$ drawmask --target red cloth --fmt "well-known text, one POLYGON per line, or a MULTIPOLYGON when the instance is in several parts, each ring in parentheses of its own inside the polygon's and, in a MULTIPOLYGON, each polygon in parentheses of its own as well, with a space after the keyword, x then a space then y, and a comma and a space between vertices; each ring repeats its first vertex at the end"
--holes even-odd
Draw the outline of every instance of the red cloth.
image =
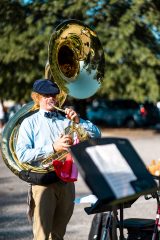
POLYGON ((53 164, 55 171, 58 177, 62 180, 66 182, 72 182, 77 181, 78 174, 78 170, 74 162, 73 163, 73 159, 70 153, 68 153, 65 161, 53 160, 52 164, 53 164))

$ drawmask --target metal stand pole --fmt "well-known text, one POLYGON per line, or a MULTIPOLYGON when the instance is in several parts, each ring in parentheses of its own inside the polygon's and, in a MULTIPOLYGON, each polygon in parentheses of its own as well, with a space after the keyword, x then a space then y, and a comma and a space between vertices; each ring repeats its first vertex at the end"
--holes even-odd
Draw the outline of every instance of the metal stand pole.
POLYGON ((152 240, 156 240, 157 238, 158 233, 159 235, 159 231, 160 223, 159 225, 160 217, 160 201, 159 196, 160 192, 159 194, 160 184, 160 178, 158 178, 158 189, 156 194, 157 206, 157 211, 155 223, 154 229, 152 237, 152 240))
POLYGON ((123 227, 123 204, 120 204, 120 223, 119 221, 120 227, 120 240, 124 240, 123 227))
POLYGON ((112 240, 118 240, 117 235, 117 208, 115 207, 113 207, 113 213, 112 228, 112 240))

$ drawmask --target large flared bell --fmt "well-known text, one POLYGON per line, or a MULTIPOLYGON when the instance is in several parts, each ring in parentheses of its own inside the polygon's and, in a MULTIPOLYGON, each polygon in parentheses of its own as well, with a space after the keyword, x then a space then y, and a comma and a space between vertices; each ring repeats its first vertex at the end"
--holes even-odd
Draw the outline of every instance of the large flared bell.
POLYGON ((84 99, 90 97, 95 94, 100 87, 104 76, 104 66, 105 68, 104 52, 100 42, 95 32, 87 26, 79 21, 75 20, 70 20, 64 22, 57 27, 55 32, 51 36, 49 44, 49 63, 52 76, 54 80, 65 93, 70 96, 79 99, 84 99))

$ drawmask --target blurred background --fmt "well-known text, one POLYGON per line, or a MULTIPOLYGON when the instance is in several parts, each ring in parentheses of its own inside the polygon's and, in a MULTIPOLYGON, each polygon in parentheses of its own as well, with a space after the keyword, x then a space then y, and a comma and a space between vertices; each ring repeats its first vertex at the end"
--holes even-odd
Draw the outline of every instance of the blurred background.
POLYGON ((88 99, 82 100, 72 99, 69 95, 66 101, 66 105, 73 105, 83 118, 88 118, 95 122, 101 123, 107 126, 113 125, 116 127, 147 127, 155 125, 159 127, 160 91, 160 17, 159 13, 160 9, 160 4, 158 0, 142 0, 138 1, 126 0, 121 1, 97 0, 92 1, 58 0, 1 0, 0 7, 0 31, 1 35, 0 42, 0 98, 1 102, 0 110, 1 128, 16 111, 27 102, 30 101, 30 94, 33 83, 36 79, 44 77, 45 67, 48 56, 48 44, 51 36, 56 26, 65 20, 72 19, 76 19, 81 21, 96 31, 104 49, 105 59, 105 75, 104 80, 100 89, 94 96, 88 99), (101 112, 105 112, 105 116, 101 117, 101 112))
MULTIPOLYGON (((144 161, 148 165, 153 160, 160 160, 159 148, 160 144, 160 44, 160 0, 93 0, 91 1, 81 0, 2 0, 0 2, 0 131, 1 133, 9 119, 23 106, 31 100, 30 95, 33 83, 36 79, 43 78, 45 73, 45 67, 48 57, 48 44, 51 36, 56 26, 65 20, 74 19, 79 20, 94 30, 97 34, 103 46, 105 58, 105 76, 101 87, 97 93, 93 96, 84 100, 74 99, 68 96, 63 107, 68 106, 72 106, 84 119, 88 119, 100 126, 104 137, 110 136, 127 137, 132 143, 144 161)), ((28 185, 19 179, 6 167, 1 157, 0 159, 0 239, 23 240, 30 240, 32 235, 31 227, 28 223, 25 213, 26 209, 26 197, 28 185)), ((67 231, 66 240, 86 240, 90 229, 92 216, 87 216, 83 210, 84 206, 76 206, 74 215, 67 231)), ((137 216, 151 218, 155 219, 156 213, 156 208, 155 199, 146 202, 142 197, 133 208, 128 210, 127 216, 137 216)), ((90 193, 90 191, 80 176, 77 186, 77 196, 80 197, 90 193)))

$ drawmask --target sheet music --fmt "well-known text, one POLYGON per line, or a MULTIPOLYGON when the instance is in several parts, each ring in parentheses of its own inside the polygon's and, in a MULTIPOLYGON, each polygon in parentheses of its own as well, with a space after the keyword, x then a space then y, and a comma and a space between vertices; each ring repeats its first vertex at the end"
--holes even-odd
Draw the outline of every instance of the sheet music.
POLYGON ((137 179, 131 168, 115 144, 107 144, 103 145, 100 145, 88 147, 87 146, 86 151, 94 162, 99 170, 107 181, 115 195, 118 199, 120 198, 129 196, 135 194, 135 192, 133 188, 130 183, 132 181, 137 179))

